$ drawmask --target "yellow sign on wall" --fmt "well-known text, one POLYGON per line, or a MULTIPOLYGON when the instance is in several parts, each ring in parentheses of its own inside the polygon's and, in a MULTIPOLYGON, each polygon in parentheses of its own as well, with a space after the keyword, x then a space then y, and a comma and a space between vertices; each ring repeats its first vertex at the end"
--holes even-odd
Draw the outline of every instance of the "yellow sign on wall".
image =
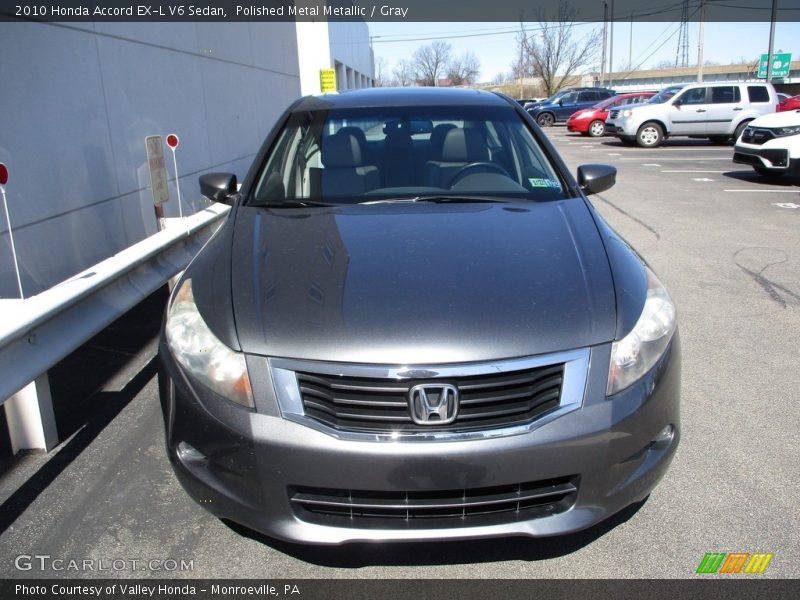
POLYGON ((336 72, 335 68, 324 68, 320 70, 320 89, 322 93, 337 91, 336 72))

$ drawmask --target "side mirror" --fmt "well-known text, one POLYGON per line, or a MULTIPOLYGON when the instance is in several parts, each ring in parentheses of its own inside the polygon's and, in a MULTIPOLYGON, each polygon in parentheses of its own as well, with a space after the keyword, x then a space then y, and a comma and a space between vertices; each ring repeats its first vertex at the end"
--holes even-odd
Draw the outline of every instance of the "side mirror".
POLYGON ((563 105, 564 102, 563 99, 559 99, 557 102, 559 105, 563 105))
POLYGON ((606 190, 612 187, 615 183, 616 179, 617 169, 611 165, 599 164, 586 164, 578 167, 577 172, 577 180, 579 185, 586 195, 595 194, 606 190))
POLYGON ((229 173, 217 173, 204 174, 199 177, 200 190, 202 195, 212 201, 230 205, 232 204, 232 197, 238 190, 237 180, 236 175, 229 173))
POLYGON ((672 101, 672 103, 675 107, 680 108, 682 102, 680 99, 676 99, 672 101))

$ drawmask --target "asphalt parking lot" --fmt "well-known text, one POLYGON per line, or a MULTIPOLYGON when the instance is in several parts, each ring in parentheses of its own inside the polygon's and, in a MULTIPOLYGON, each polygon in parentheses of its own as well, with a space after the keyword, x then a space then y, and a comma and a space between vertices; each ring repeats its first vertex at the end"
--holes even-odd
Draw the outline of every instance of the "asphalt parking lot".
POLYGON ((678 138, 655 150, 623 146, 613 138, 589 139, 557 127, 547 131, 573 172, 582 163, 611 163, 619 167, 617 186, 592 199, 602 215, 643 255, 672 293, 678 307, 683 355, 682 442, 669 473, 647 501, 586 532, 554 539, 514 539, 452 543, 306 548, 275 542, 221 522, 190 501, 173 476, 163 450, 163 430, 152 361, 117 392, 96 395, 98 417, 81 428, 51 457, 31 456, 20 460, 0 478, 0 501, 5 512, 0 540, 0 577, 117 576, 316 578, 494 578, 691 577, 706 552, 767 552, 775 555, 762 577, 800 577, 800 466, 798 336, 800 329, 800 178, 767 183, 743 165, 731 163, 732 147, 678 138), (128 566, 111 572, 18 570, 14 558, 21 554, 96 561, 123 559, 128 566), (168 559, 192 563, 190 569, 144 566, 143 561, 168 559))

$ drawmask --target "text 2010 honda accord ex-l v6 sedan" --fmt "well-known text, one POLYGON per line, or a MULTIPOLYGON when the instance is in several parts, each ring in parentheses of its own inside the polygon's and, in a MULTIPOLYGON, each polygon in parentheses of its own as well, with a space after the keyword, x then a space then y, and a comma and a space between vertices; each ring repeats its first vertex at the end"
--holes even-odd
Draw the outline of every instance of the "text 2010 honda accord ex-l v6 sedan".
POLYGON ((201 189, 208 198, 233 205, 225 222, 183 274, 169 301, 162 338, 160 387, 169 457, 179 480, 191 496, 211 512, 277 538, 306 543, 459 539, 517 535, 546 536, 584 529, 648 495, 665 472, 678 444, 680 363, 675 309, 668 293, 647 265, 601 218, 584 196, 612 186, 616 170, 603 164, 578 167, 576 182, 532 119, 509 98, 472 90, 374 89, 303 98, 291 106, 268 137, 240 188, 234 175, 217 173, 201 176, 201 189))

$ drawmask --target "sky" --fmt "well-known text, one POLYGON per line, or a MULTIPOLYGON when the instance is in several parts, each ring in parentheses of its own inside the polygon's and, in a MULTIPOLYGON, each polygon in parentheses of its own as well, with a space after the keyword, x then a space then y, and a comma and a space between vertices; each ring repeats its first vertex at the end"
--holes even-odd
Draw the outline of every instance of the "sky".
MULTIPOLYGON (((473 52, 481 62, 481 75, 478 81, 491 81, 496 74, 509 72, 514 56, 518 51, 515 34, 520 30, 520 23, 388 23, 368 22, 376 60, 382 57, 388 62, 390 72, 400 59, 410 59, 416 49, 438 39, 449 41, 456 56, 468 51, 473 52)), ((644 69, 666 60, 674 62, 678 50, 679 24, 666 22, 635 22, 631 30, 631 23, 615 22, 613 57, 615 70, 628 60, 644 69)), ((770 24, 766 22, 750 23, 728 23, 706 22, 704 30, 704 61, 726 64, 755 59, 768 50, 770 24)), ((778 22, 775 28, 774 51, 792 52, 792 60, 800 60, 800 22, 778 22)), ((699 23, 689 22, 689 65, 697 63, 699 23)), ((593 29, 602 28, 602 23, 575 23, 576 34, 585 35, 593 29)), ((529 34, 538 26, 534 23, 526 23, 529 34)), ((595 62, 599 70, 600 52, 595 62)))

